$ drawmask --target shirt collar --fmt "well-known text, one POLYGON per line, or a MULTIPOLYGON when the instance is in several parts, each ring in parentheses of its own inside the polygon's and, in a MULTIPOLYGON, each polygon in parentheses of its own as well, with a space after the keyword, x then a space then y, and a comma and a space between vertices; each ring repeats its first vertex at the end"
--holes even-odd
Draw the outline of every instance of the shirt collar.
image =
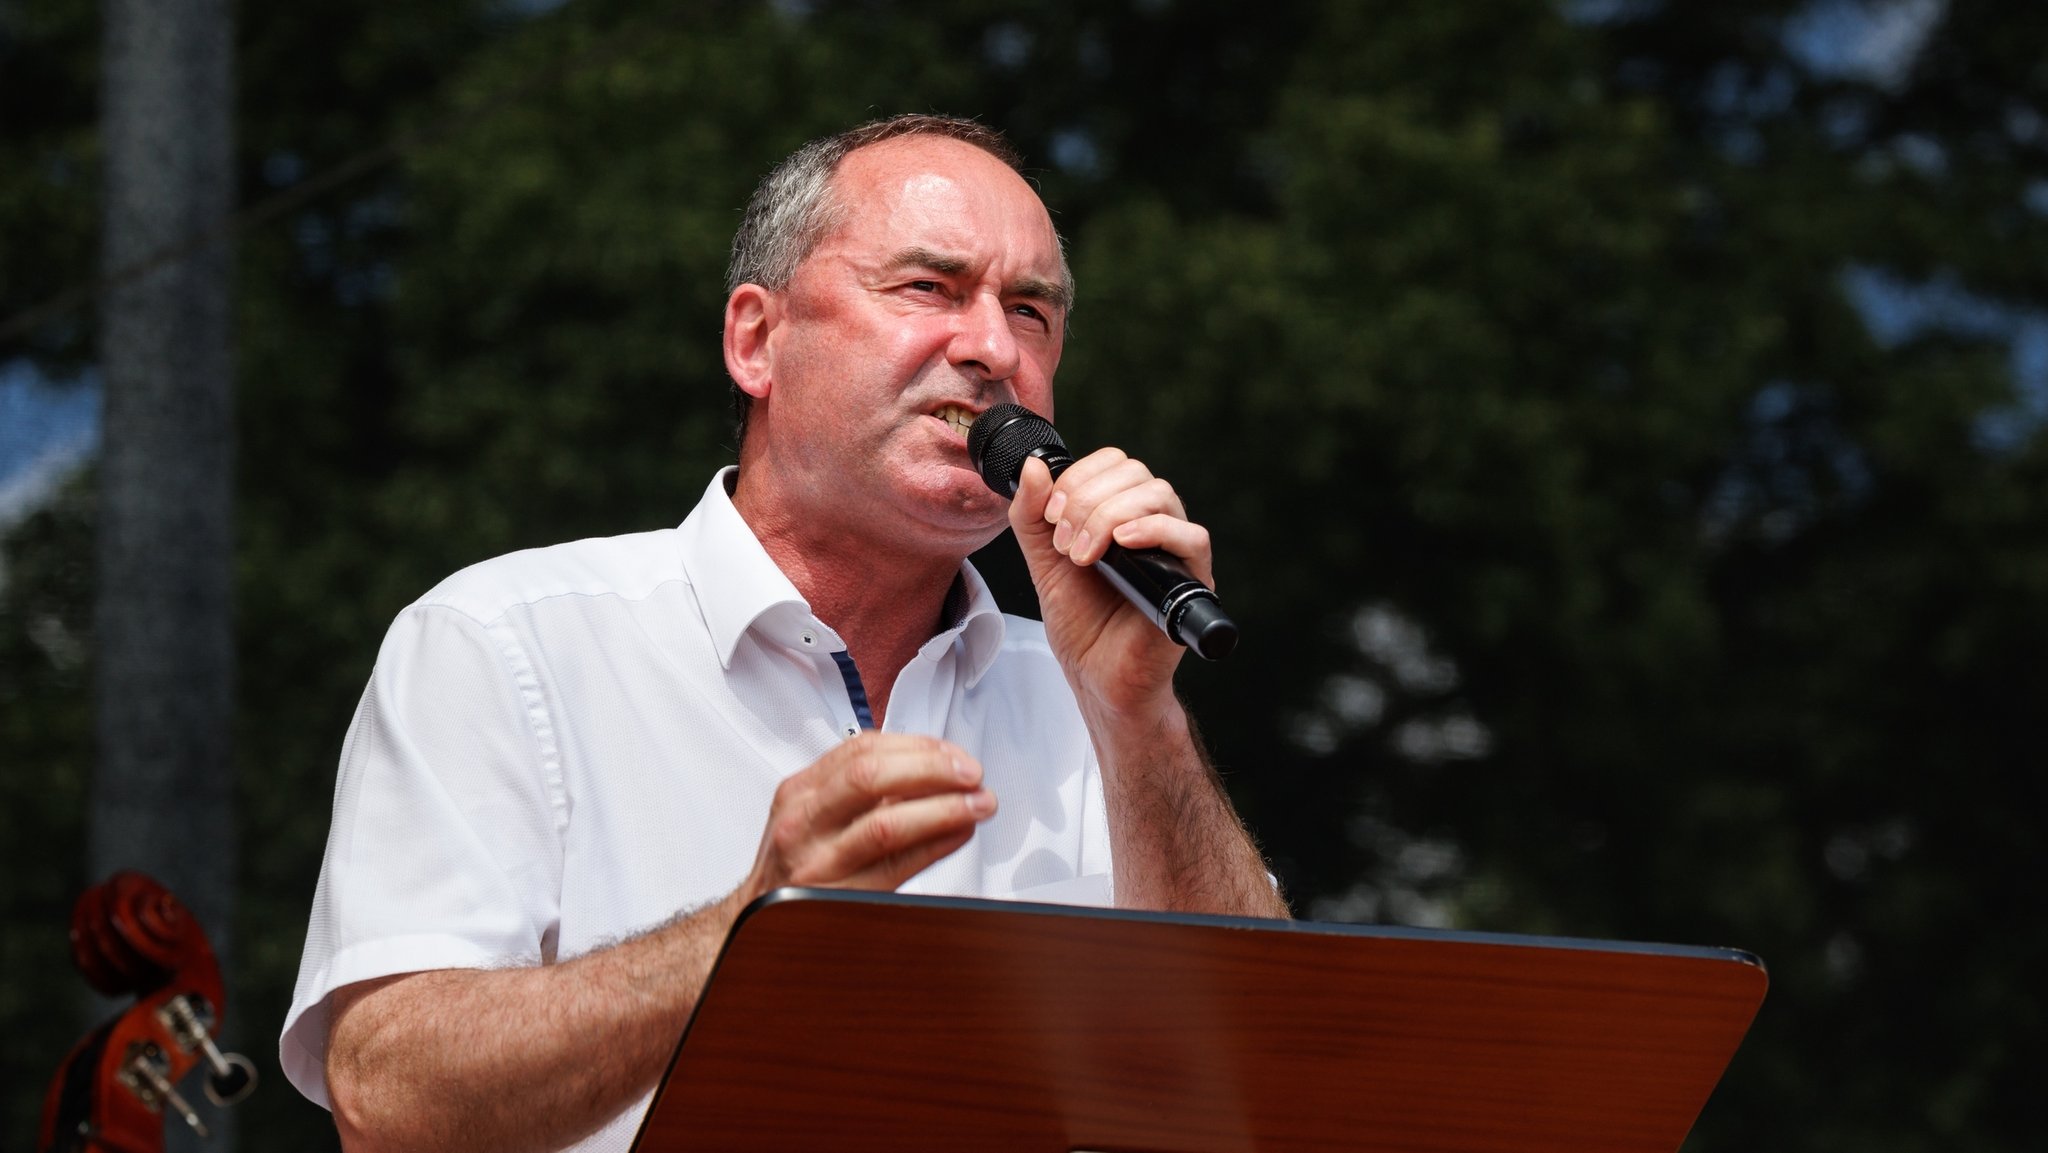
MULTIPOLYGON (((729 465, 714 476, 698 506, 679 527, 679 551, 722 666, 729 670, 743 635, 770 612, 797 612, 811 616, 809 604, 770 557, 732 503, 728 486, 738 470, 729 465)), ((1003 617, 989 589, 971 563, 963 562, 959 580, 966 593, 964 614, 925 643, 920 654, 936 660, 957 638, 962 646, 967 686, 976 684, 1000 651, 1004 633, 1003 617)))
POLYGON ((679 551, 722 666, 729 670, 741 638, 761 615, 787 604, 808 615, 809 605, 767 553, 734 507, 726 485, 737 470, 729 465, 715 475, 698 505, 679 527, 679 551))
POLYGON ((1005 621, 992 593, 971 562, 963 561, 959 581, 966 594, 965 612, 962 616, 927 642, 920 652, 935 659, 957 638, 961 644, 966 687, 974 687, 1001 650, 1005 632, 1005 621))

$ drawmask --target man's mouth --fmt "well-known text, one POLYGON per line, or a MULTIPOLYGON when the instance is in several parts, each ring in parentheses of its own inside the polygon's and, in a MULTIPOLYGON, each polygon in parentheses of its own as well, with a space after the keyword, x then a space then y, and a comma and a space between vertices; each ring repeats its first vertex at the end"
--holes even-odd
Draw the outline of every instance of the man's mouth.
POLYGON ((967 436, 976 418, 976 413, 966 407, 955 404, 947 404, 932 414, 953 428, 963 439, 967 436))

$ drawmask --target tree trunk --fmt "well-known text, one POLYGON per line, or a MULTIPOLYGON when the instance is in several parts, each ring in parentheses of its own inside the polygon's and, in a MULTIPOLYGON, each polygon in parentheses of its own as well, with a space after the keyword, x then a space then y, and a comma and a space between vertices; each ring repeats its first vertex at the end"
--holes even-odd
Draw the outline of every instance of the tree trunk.
MULTIPOLYGON (((104 384, 96 607, 96 730, 98 761, 89 810, 89 875, 95 882, 119 867, 139 868, 163 881, 195 914, 227 963, 232 925, 236 860, 230 734, 232 714, 230 249, 224 235, 110 289, 104 300, 100 349, 104 384)), ((218 229, 233 207, 231 21, 227 0, 104 0, 102 136, 105 160, 104 276, 115 277, 218 229)), ((217 1136, 203 1147, 218 1153, 233 1147, 222 1111, 196 1101, 217 1136)), ((172 1124, 170 1148, 195 1148, 181 1125, 172 1124)))

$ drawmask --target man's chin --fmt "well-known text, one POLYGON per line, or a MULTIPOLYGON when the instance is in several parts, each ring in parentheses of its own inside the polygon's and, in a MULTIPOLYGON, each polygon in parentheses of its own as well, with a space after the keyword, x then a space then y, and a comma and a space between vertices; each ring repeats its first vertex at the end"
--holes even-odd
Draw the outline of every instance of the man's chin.
POLYGON ((918 495, 930 521, 936 528, 960 534, 963 539, 977 539, 984 545, 1008 527, 1008 502, 991 491, 976 473, 964 468, 951 468, 937 483, 922 488, 918 495))

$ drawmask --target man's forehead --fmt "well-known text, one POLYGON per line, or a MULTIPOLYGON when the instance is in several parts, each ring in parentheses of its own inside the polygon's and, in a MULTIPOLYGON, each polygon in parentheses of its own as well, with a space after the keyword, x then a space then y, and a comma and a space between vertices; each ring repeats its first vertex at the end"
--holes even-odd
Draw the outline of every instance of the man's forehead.
POLYGON ((1050 216, 1034 189, 1003 161, 970 143, 937 136, 900 137, 863 147, 845 157, 833 175, 834 193, 849 219, 872 214, 893 214, 918 208, 938 214, 941 220, 947 212, 988 211, 996 205, 1042 226, 1049 236, 1052 232, 1050 216))
POLYGON ((865 172, 908 174, 920 171, 944 179, 954 179, 976 174, 985 174, 1008 177, 1029 193, 1031 189, 1010 166, 998 157, 971 143, 936 134, 915 134, 896 137, 865 145, 846 154, 836 167, 836 175, 865 172))
POLYGON ((834 249, 866 266, 891 266, 918 258, 927 266, 978 267, 997 260, 1009 265, 1008 278, 1059 285, 1052 298, 1065 301, 1065 265, 1049 214, 1031 186, 1002 160, 971 144, 941 136, 899 137, 865 146, 846 156, 833 174, 834 225, 820 243, 820 251, 834 249))

